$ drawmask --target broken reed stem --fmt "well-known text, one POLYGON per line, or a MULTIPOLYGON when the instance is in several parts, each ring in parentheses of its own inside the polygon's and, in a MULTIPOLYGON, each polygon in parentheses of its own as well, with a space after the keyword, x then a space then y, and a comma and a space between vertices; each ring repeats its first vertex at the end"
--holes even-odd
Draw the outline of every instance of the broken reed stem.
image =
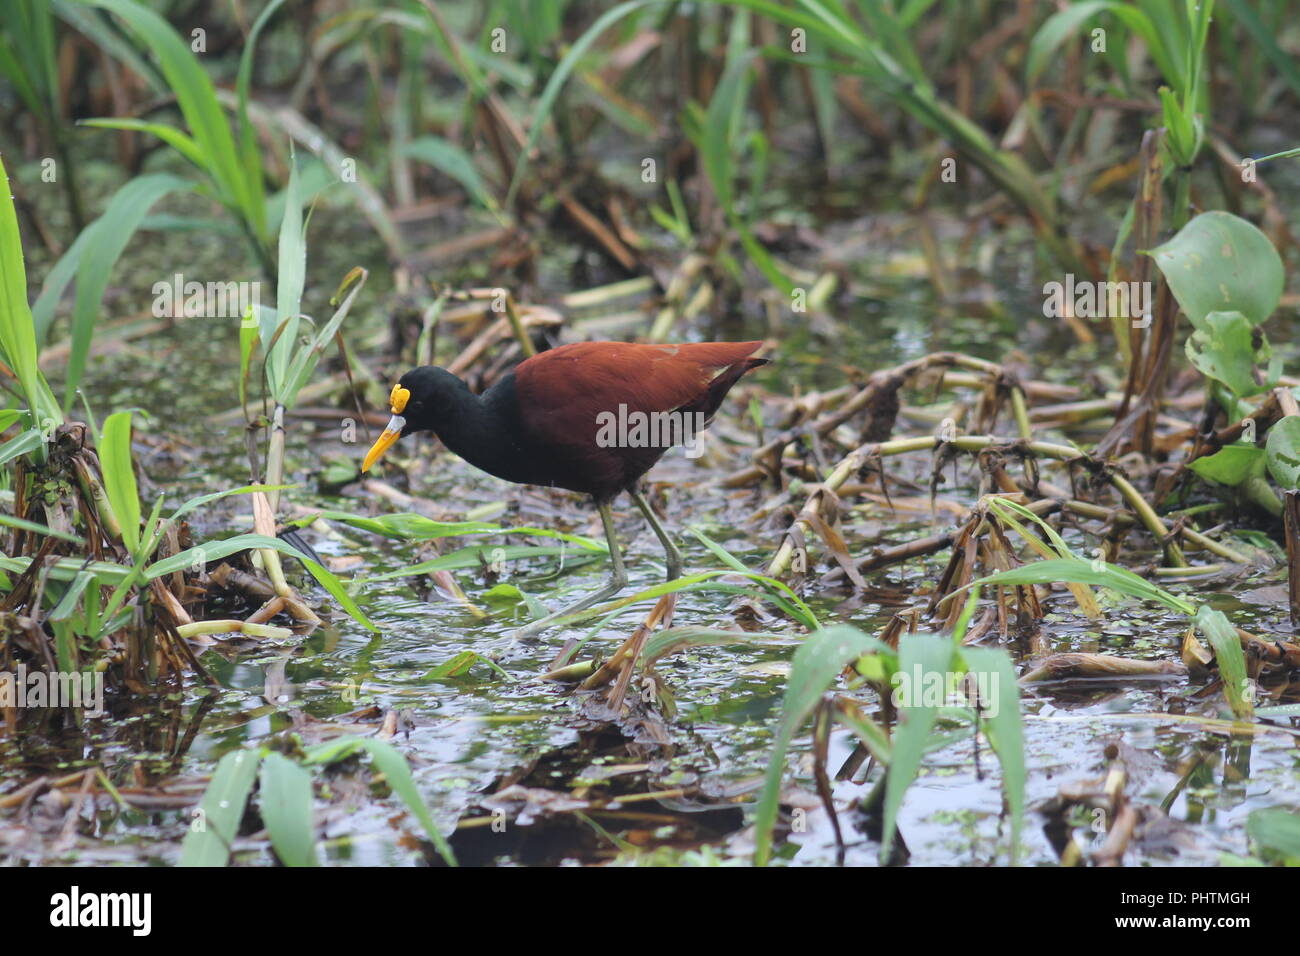
POLYGON ((655 281, 649 276, 639 276, 631 279, 621 280, 601 286, 575 291, 562 296, 561 303, 566 309, 581 309, 598 307, 617 300, 644 293, 649 293, 654 289, 655 281))
MULTIPOLYGON (((886 457, 935 448, 942 442, 937 436, 918 436, 861 446, 842 459, 817 489, 810 494, 803 510, 819 515, 823 490, 837 490, 872 457, 886 457)), ((1180 548, 1161 519, 1131 483, 1122 475, 1111 473, 1106 477, 1147 529, 1163 547, 1168 561, 1175 568, 1183 569, 1189 566, 1180 548)), ((1091 461, 1088 455, 1073 447, 1042 441, 1011 442, 991 436, 958 436, 948 443, 962 451, 976 452, 992 447, 1018 444, 1032 454, 1067 462, 1076 460, 1091 461)), ((786 572, 796 549, 794 533, 797 527, 807 534, 811 529, 803 519, 796 519, 787 531, 766 572, 769 577, 777 577, 786 572)), ((1180 531, 1192 543, 1235 564, 1249 564, 1249 557, 1198 532, 1185 528, 1180 531)), ((1086 516, 1106 518, 1111 514, 1109 510, 1083 502, 1071 501, 1071 508, 1086 516)))
POLYGON ((1291 490, 1284 492, 1284 524, 1288 565, 1288 591, 1290 620, 1293 627, 1300 626, 1300 491, 1291 490))
POLYGON ((1013 412, 1021 438, 1026 441, 1031 441, 1034 437, 1029 417, 1025 393, 1020 386, 1016 385, 1011 390, 1010 395, 1013 412))
POLYGON ((509 323, 515 338, 525 358, 533 357, 537 352, 527 332, 512 293, 505 292, 505 306, 509 323))
MULTIPOLYGON (((508 314, 496 321, 483 331, 445 368, 454 374, 462 375, 477 362, 488 348, 514 331, 508 314)), ((552 310, 530 306, 528 314, 516 313, 524 329, 541 326, 550 327, 560 325, 563 321, 562 317, 552 310)), ((478 296, 478 289, 468 293, 458 293, 452 296, 478 296)))
POLYGON ((277 596, 273 596, 245 620, 248 624, 261 624, 272 619, 277 614, 284 610, 285 606, 284 598, 277 596))
MULTIPOLYGON (((843 458, 821 485, 810 494, 802 511, 819 514, 823 497, 823 490, 835 491, 842 486, 849 476, 857 472, 865 463, 873 446, 869 445, 860 448, 843 458)), ((766 570, 767 577, 776 577, 784 573, 787 569, 796 549, 794 534, 795 528, 802 528, 806 532, 811 530, 808 523, 800 516, 787 530, 781 544, 766 570)))
POLYGON ((1289 388, 1279 387, 1273 390, 1272 395, 1275 396, 1281 412, 1285 416, 1293 416, 1300 415, 1300 402, 1298 402, 1289 388))
POLYGON ((1210 576, 1228 570, 1228 565, 1220 564, 1212 564, 1181 568, 1166 568, 1162 567, 1154 569, 1155 577, 1172 578, 1179 578, 1195 576, 1210 576))
POLYGON ((1172 539, 1168 530, 1154 510, 1128 480, 1123 475, 1111 474, 1109 480, 1125 499, 1147 529, 1163 547, 1166 559, 1174 567, 1186 567, 1187 563, 1177 542, 1172 539))
POLYGON ((859 412, 871 406, 881 395, 896 391, 917 374, 932 368, 964 367, 979 372, 987 379, 996 380, 1002 373, 1001 367, 995 363, 958 353, 933 353, 891 369, 877 371, 871 375, 866 385, 834 411, 829 412, 812 422, 789 428, 750 454, 752 464, 720 481, 718 485, 725 488, 743 487, 763 479, 768 472, 764 464, 776 455, 778 463, 787 446, 808 434, 825 435, 842 425, 859 412))
POLYGON ((173 617, 179 625, 187 625, 192 622, 192 618, 184 608, 180 601, 172 591, 163 584, 161 580, 152 581, 154 595, 173 617))
MULTIPOLYGON (((279 552, 273 549, 267 548, 256 551, 276 595, 283 601, 285 609, 297 620, 314 625, 321 623, 319 617, 305 605, 285 579, 279 552)), ((253 502, 255 532, 270 537, 275 537, 275 521, 266 492, 254 492, 252 496, 253 502)), ((273 472, 268 462, 268 475, 273 472)), ((278 471, 282 474, 282 460, 278 471)))
POLYGON ((283 639, 292 636, 293 632, 288 628, 254 623, 232 619, 226 620, 210 620, 191 623, 177 626, 176 630, 182 637, 190 638, 206 634, 241 633, 254 637, 283 639))
POLYGON ((272 414, 267 450, 267 463, 266 468, 267 484, 272 487, 266 494, 266 498, 274 524, 274 516, 278 510, 280 495, 278 487, 283 484, 284 455, 286 434, 284 427, 285 407, 277 403, 272 414))
POLYGON ((708 259, 697 253, 688 254, 670 280, 663 297, 664 305, 658 313, 647 338, 649 342, 659 342, 665 339, 678 317, 690 285, 707 263, 708 259))
MULTIPOLYGON (((661 597, 646 617, 608 660, 579 686, 584 690, 590 690, 605 685, 618 674, 629 679, 646 638, 664 617, 672 613, 676 602, 676 591, 661 597)), ((615 693, 611 695, 611 704, 617 696, 617 701, 621 706, 622 694, 617 687, 615 693)), ((621 690, 625 693, 627 680, 620 680, 621 690)))
POLYGON ((588 659, 583 661, 551 670, 541 675, 539 679, 567 683, 573 683, 591 677, 599 663, 594 659, 588 659))

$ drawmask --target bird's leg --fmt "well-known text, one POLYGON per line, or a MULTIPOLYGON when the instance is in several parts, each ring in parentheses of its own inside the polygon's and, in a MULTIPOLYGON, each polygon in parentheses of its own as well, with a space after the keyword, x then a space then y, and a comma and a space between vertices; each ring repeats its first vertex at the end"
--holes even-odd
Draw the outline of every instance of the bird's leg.
POLYGON ((666 580, 671 581, 681 576, 683 565, 683 559, 677 547, 659 520, 652 507, 639 490, 633 490, 629 492, 634 501, 643 514, 664 548, 666 557, 667 571, 666 580))
POLYGON ((597 505, 602 521, 608 544, 613 570, 611 577, 604 587, 569 606, 530 623, 515 631, 513 635, 515 639, 534 636, 547 628, 557 620, 568 615, 584 610, 615 595, 625 587, 628 581, 621 552, 617 541, 610 504, 606 502, 597 505))
MULTIPOLYGON (((639 490, 633 489, 630 493, 633 499, 660 541, 665 551, 667 571, 665 580, 670 581, 680 578, 683 568, 683 559, 676 545, 659 520, 650 504, 639 490)), ((667 608, 663 616, 664 627, 671 627, 676 603, 676 592, 665 596, 667 608)))

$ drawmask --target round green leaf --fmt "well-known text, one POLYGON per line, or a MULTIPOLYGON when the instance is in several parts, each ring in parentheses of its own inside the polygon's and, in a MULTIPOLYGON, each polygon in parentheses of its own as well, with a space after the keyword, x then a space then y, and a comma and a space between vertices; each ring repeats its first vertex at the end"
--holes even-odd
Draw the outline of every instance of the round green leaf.
POLYGON ((1186 340, 1185 349, 1189 361, 1205 375, 1222 383, 1237 397, 1247 396, 1263 391, 1265 387, 1257 383, 1253 371, 1256 361, 1267 362, 1271 355, 1271 350, 1260 332, 1260 344, 1257 350, 1255 344, 1255 330, 1247 317, 1235 312, 1210 312, 1186 340))
POLYGON ((1224 447, 1215 454, 1197 459, 1191 463, 1190 468, 1199 476, 1224 485, 1235 486, 1241 484, 1262 465, 1265 451, 1253 445, 1237 444, 1224 447))
POLYGON ((1212 312, 1240 311, 1255 325, 1265 320, 1277 306, 1283 290, 1284 274, 1281 259, 1267 236, 1250 222, 1226 212, 1214 211, 1198 215, 1168 242, 1150 252, 1164 275, 1178 303, 1196 328, 1206 328, 1205 317, 1212 312))
POLYGON ((1286 490, 1300 489, 1300 416, 1292 415, 1283 418, 1269 429, 1266 445, 1268 470, 1276 482, 1286 490))

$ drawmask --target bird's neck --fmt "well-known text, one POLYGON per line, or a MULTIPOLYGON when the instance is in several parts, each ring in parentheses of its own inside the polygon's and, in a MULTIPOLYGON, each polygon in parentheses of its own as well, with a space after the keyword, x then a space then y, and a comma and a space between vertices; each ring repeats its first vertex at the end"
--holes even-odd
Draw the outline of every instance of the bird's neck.
POLYGON ((444 404, 435 431, 447 448, 472 465, 487 472, 510 480, 519 467, 525 452, 521 445, 521 435, 514 389, 514 376, 512 372, 481 395, 476 395, 461 381, 444 396, 444 404))

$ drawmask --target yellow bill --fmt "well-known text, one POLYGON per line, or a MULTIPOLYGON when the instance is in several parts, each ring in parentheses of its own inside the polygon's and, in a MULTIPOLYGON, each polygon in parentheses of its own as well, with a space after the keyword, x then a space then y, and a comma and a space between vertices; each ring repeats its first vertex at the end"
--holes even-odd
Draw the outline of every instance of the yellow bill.
POLYGON ((401 432, 406 423, 404 418, 399 415, 393 415, 386 427, 365 456, 362 467, 362 472, 367 472, 401 436, 401 432))
POLYGON ((392 416, 389 423, 366 455, 361 469, 363 473, 368 471, 400 437, 407 420, 402 415, 410 398, 410 391, 399 384, 395 384, 390 393, 390 409, 392 416))

